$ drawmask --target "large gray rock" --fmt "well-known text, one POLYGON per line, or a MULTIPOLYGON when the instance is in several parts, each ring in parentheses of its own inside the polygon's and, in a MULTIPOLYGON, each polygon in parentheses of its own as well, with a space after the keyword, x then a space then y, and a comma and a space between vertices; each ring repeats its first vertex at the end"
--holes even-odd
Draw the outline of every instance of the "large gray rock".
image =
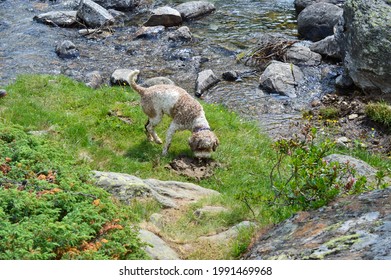
POLYGON ((342 197, 326 206, 314 211, 300 212, 289 219, 262 233, 252 245, 244 259, 255 259, 259 260, 274 259, 309 259, 354 260, 358 259, 373 260, 391 260, 391 187, 381 190, 377 190, 359 195, 342 197))
POLYGON ((343 17, 342 28, 338 28, 337 39, 344 51, 344 64, 355 85, 359 87, 365 91, 391 94, 391 80, 390 76, 391 70, 391 65, 390 61, 391 53, 391 4, 389 0, 347 0, 344 7, 344 13, 343 17))
POLYGON ((346 1, 344 0, 295 0, 294 3, 295 8, 297 13, 298 14, 308 6, 312 5, 313 4, 321 2, 325 3, 329 3, 341 6, 346 1))
POLYGON ((326 58, 330 58, 338 60, 342 59, 341 49, 334 35, 331 35, 319 41, 313 43, 310 47, 311 51, 321 54, 322 56, 326 58))
POLYGON ((71 27, 77 25, 78 25, 77 15, 77 11, 53 11, 41 14, 33 17, 35 21, 51 25, 66 27, 71 27))
POLYGON ((220 194, 216 191, 207 189, 191 183, 185 183, 173 181, 162 181, 154 179, 149 179, 143 180, 137 177, 128 174, 111 172, 105 172, 95 171, 91 174, 95 180, 96 185, 103 188, 124 203, 130 203, 131 199, 150 197, 154 198, 165 207, 170 208, 179 208, 180 205, 196 202, 201 198, 220 194))
POLYGON ((177 26, 181 24, 182 22, 182 18, 180 14, 177 10, 167 6, 163 6, 165 7, 160 7, 156 9, 152 10, 152 14, 145 24, 143 25, 148 26, 163 26, 168 27, 177 26))
POLYGON ((121 10, 131 10, 135 8, 139 4, 140 0, 94 0, 96 3, 107 9, 110 8, 121 10))
POLYGON ((212 3, 205 1, 190 1, 181 4, 175 7, 175 9, 179 11, 183 19, 186 20, 195 19, 200 17, 211 13, 215 11, 215 7, 212 3))
POLYGON ((110 12, 98 4, 90 0, 82 0, 80 3, 79 10, 78 8, 77 14, 78 18, 80 18, 88 27, 92 27, 92 28, 105 26, 113 24, 115 21, 114 17, 109 13, 110 12))
POLYGON ((321 59, 322 59, 321 55, 315 52, 311 51, 308 47, 300 45, 294 45, 290 47, 289 47, 286 52, 284 56, 286 62, 289 62, 298 65, 302 65, 313 66, 318 65, 321 63, 321 59))
POLYGON ((304 76, 300 68, 294 65, 289 63, 285 63, 277 61, 273 61, 265 70, 260 77, 260 87, 270 93, 276 93, 287 96, 292 98, 297 96, 296 92, 296 88, 299 82, 303 80, 304 76))
POLYGON ((299 15, 297 20, 298 24, 298 32, 301 37, 313 41, 318 41, 326 37, 334 34, 334 26, 337 24, 343 13, 343 9, 335 5, 327 3, 316 3, 305 8, 299 15))

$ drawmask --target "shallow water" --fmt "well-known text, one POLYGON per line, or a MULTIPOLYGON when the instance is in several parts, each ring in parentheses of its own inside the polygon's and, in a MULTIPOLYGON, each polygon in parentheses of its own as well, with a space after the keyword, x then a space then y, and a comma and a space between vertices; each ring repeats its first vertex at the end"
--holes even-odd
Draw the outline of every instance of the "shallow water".
MULTIPOLYGON (((116 27, 112 35, 93 39, 80 36, 77 28, 64 28, 49 26, 33 21, 33 16, 52 10, 65 10, 70 9, 65 1, 48 1, 6 0, 0 2, 0 86, 5 86, 14 80, 17 75, 27 73, 65 74, 83 82, 87 73, 96 70, 100 71, 107 82, 111 74, 118 68, 137 68, 141 70, 141 80, 155 76, 167 76, 193 94, 197 73, 205 69, 212 69, 220 78, 222 73, 228 70, 236 70, 240 72, 253 72, 254 69, 236 61, 236 55, 253 48, 262 33, 269 32, 282 33, 292 38, 296 38, 296 18, 293 0, 260 0, 213 1, 217 10, 212 14, 195 21, 185 22, 192 32, 194 39, 191 43, 175 44, 169 42, 165 36, 169 30, 152 40, 134 39, 134 34, 148 17, 147 9, 140 9, 138 14, 128 12, 125 26, 116 27), (72 40, 81 53, 78 59, 65 60, 58 57, 54 51, 57 44, 64 40, 72 40)), ((259 72, 243 78, 241 82, 230 82, 222 81, 202 96, 206 102, 223 104, 245 117, 259 120, 264 127, 273 126, 267 130, 274 130, 276 120, 285 123, 295 119, 310 100, 332 90, 321 74, 321 69, 328 66, 304 69, 307 75, 307 82, 303 84, 298 98, 291 99, 275 95, 265 94, 258 86, 259 72)), ((173 7, 185 1, 156 1, 154 7, 169 5, 173 7)))

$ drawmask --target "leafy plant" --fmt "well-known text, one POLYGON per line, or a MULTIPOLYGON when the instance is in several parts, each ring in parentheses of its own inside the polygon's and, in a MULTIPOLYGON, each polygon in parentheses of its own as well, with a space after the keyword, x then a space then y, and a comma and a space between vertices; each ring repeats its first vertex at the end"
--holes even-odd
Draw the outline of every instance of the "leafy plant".
POLYGON ((275 142, 274 147, 277 153, 277 160, 270 175, 271 181, 271 186, 275 194, 273 202, 279 201, 286 205, 294 206, 300 209, 318 208, 324 205, 341 193, 355 193, 361 190, 366 181, 365 178, 354 179, 355 171, 349 164, 340 164, 337 162, 327 162, 324 158, 330 150, 334 147, 334 143, 328 140, 317 142, 315 141, 317 129, 308 124, 302 130, 302 138, 296 137, 289 139, 282 139, 275 142), (283 164, 284 162, 288 165, 283 164))
POLYGON ((89 183, 88 169, 73 162, 61 148, 52 143, 37 139, 23 132, 20 127, 6 126, 0 123, 0 259, 141 259, 147 257, 142 249, 143 244, 138 238, 137 229, 133 226, 137 220, 128 207, 116 203, 107 192, 89 183))

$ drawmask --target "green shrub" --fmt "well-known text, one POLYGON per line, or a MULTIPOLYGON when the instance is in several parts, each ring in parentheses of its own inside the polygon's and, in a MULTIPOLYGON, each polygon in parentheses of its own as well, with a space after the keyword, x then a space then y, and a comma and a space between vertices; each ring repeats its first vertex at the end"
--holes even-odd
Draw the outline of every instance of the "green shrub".
POLYGON ((315 142, 317 129, 307 124, 302 130, 302 138, 296 137, 289 139, 284 139, 277 141, 274 145, 278 155, 277 160, 270 177, 272 181, 272 187, 275 193, 274 201, 278 200, 285 205, 290 205, 300 210, 320 207, 326 204, 333 199, 339 194, 344 193, 356 193, 361 191, 366 182, 366 178, 362 177, 353 180, 356 171, 347 164, 342 165, 336 162, 327 162, 324 158, 331 150, 336 143, 327 140, 315 142), (346 178, 352 178, 347 180, 346 178))
POLYGON ((385 102, 375 102, 377 103, 372 102, 367 105, 365 111, 367 116, 374 121, 381 124, 387 126, 385 127, 391 128, 391 106, 389 105, 385 102))
POLYGON ((338 118, 339 114, 340 114, 340 110, 338 108, 332 107, 324 107, 319 110, 319 115, 323 117, 321 118, 328 119, 334 119, 338 118))
POLYGON ((35 139, 31 136, 26 134, 18 127, 3 126, 0 122, 0 259, 139 259, 145 258, 145 254, 141 248, 143 244, 138 240, 137 229, 130 226, 137 221, 129 208, 113 201, 108 193, 88 183, 88 170, 80 166, 76 166, 64 151, 50 143, 35 139))

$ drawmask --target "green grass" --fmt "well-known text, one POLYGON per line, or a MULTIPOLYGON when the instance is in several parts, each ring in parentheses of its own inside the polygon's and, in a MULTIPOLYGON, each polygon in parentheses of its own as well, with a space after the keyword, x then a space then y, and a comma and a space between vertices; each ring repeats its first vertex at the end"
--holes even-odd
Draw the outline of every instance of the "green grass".
POLYGON ((389 129, 391 129, 391 107, 388 103, 384 102, 370 102, 366 107, 365 111, 368 117, 374 121, 383 125, 389 129))
MULTIPOLYGON (((186 241, 195 240, 202 235, 228 228, 244 220, 252 220, 261 225, 268 225, 279 222, 296 211, 296 207, 283 207, 276 212, 276 204, 272 207, 263 202, 273 197, 270 179, 270 174, 277 160, 271 138, 261 133, 257 123, 244 120, 220 105, 202 103, 209 122, 220 141, 220 145, 212 158, 220 164, 211 177, 199 181, 178 175, 164 167, 180 154, 192 155, 187 143, 191 132, 185 131, 175 133, 168 157, 161 156, 162 146, 147 141, 144 128, 147 119, 140 107, 138 95, 128 87, 105 87, 95 90, 63 76, 26 75, 20 77, 6 88, 8 95, 0 100, 0 125, 5 128, 19 125, 26 132, 46 131, 43 136, 38 136, 73 160, 76 174, 78 168, 84 167, 88 170, 96 170, 128 173, 143 178, 153 178, 163 180, 190 181, 204 187, 219 191, 222 195, 217 198, 202 200, 199 205, 220 205, 226 207, 230 212, 203 220, 198 219, 193 215, 195 205, 191 207, 180 217, 166 229, 166 235, 178 240, 186 241)), ((250 239, 251 231, 247 231, 243 236, 233 243, 229 249, 224 248, 225 253, 216 252, 202 248, 193 254, 192 258, 237 258, 250 239)), ((137 223, 160 209, 156 202, 134 202, 126 211, 132 211, 132 219, 128 223, 137 223)), ((163 140, 170 120, 166 117, 156 129, 163 140)), ((375 160, 378 166, 384 166, 384 160, 375 160)), ((90 258, 94 257, 83 252, 83 257, 90 258)), ((365 157, 365 153, 360 152, 361 158, 365 157)), ((72 173, 64 173, 64 176, 71 176, 72 173)), ((4 161, 5 157, 0 154, 0 159, 4 161)), ((99 255, 102 259, 108 255, 99 255)))
MULTIPOLYGON (((161 157, 162 146, 147 141, 144 131, 144 125, 147 120, 139 105, 139 96, 127 87, 105 87, 99 90, 94 90, 62 76, 21 76, 16 82, 7 88, 8 96, 1 100, 0 120, 6 124, 19 124, 27 131, 49 131, 46 137, 59 143, 79 160, 90 159, 90 167, 94 169, 129 173, 143 178, 152 177, 163 180, 174 179, 183 181, 188 179, 179 176, 166 169, 165 165, 180 154, 191 155, 187 142, 190 132, 186 131, 175 133, 168 157, 161 157), (125 123, 109 112, 114 112, 131 120, 131 124, 125 123)), ((252 185, 256 182, 260 182, 271 171, 264 167, 274 158, 270 148, 270 138, 260 134, 256 124, 244 121, 234 113, 228 111, 222 106, 211 104, 203 104, 210 124, 221 141, 221 145, 213 156, 223 166, 215 172, 215 177, 200 182, 203 186, 232 194, 240 185, 252 185)), ((166 118, 157 128, 158 133, 164 140, 170 119, 166 118)))

